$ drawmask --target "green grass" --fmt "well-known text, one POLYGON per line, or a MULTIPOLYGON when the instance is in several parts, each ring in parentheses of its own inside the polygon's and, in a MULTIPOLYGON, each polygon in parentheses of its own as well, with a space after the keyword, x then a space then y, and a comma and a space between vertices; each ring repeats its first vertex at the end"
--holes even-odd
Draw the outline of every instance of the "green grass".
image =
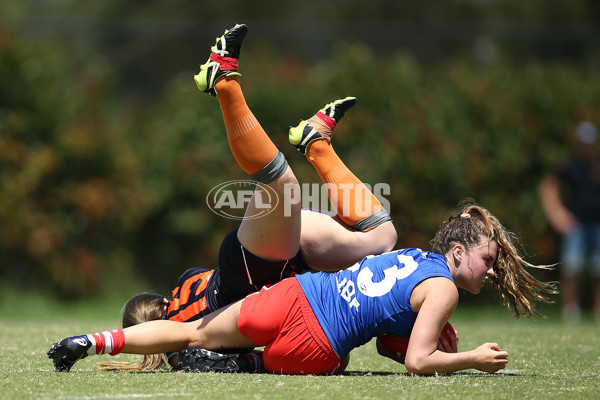
POLYGON ((472 370, 443 376, 421 377, 408 375, 403 366, 376 355, 374 341, 354 351, 347 372, 341 376, 331 377, 234 374, 196 374, 174 373, 167 370, 149 373, 119 373, 97 371, 97 362, 111 358, 119 360, 139 360, 138 356, 129 355, 90 357, 77 363, 70 373, 56 373, 45 354, 52 342, 69 335, 94 332, 118 326, 120 307, 123 299, 96 300, 85 304, 56 304, 33 296, 24 305, 5 297, 0 305, 0 399, 196 399, 331 399, 498 399, 569 399, 598 398, 600 391, 600 376, 599 327, 588 318, 575 328, 566 328, 550 309, 551 318, 543 320, 516 320, 500 307, 478 310, 472 307, 460 308, 451 320, 459 332, 461 349, 471 349, 486 341, 494 341, 509 352, 509 364, 504 371, 491 375, 472 370))

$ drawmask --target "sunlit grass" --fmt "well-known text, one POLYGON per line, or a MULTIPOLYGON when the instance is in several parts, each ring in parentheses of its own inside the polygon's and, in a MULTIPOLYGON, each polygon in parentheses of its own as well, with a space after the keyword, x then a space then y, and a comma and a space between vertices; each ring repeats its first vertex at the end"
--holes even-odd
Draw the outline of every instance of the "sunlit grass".
MULTIPOLYGON (((451 320, 459 332, 461 350, 471 349, 486 341, 498 342, 510 354, 507 368, 493 376, 473 370, 454 374, 426 377, 410 376, 403 366, 377 355, 373 342, 354 351, 345 375, 333 377, 226 374, 207 373, 203 374, 173 373, 166 369, 156 373, 119 373, 98 371, 97 364, 110 356, 89 357, 76 364, 70 373, 56 373, 45 354, 52 342, 69 335, 99 331, 118 326, 120 298, 87 304, 65 305, 48 303, 45 307, 33 300, 20 319, 15 308, 5 314, 8 301, 2 304, 0 322, 0 385, 3 399, 62 399, 151 398, 296 399, 465 399, 474 398, 497 399, 568 399, 597 398, 600 388, 600 361, 598 327, 588 318, 575 328, 566 327, 552 314, 549 319, 516 320, 501 308, 462 308, 451 320)), ((118 355, 117 360, 139 360, 138 356, 118 355)))

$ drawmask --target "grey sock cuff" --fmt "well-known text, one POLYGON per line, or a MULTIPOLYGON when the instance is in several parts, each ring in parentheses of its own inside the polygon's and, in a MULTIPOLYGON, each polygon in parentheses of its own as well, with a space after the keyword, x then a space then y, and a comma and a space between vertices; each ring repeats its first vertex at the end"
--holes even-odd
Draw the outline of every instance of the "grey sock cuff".
POLYGON ((363 219, 354 224, 352 228, 356 230, 361 231, 378 226, 387 221, 391 221, 391 217, 385 209, 382 209, 363 219))
POLYGON ((287 169, 288 163, 283 154, 279 151, 272 161, 255 174, 252 174, 252 177, 258 182, 266 184, 271 182, 277 179, 282 176, 287 169))

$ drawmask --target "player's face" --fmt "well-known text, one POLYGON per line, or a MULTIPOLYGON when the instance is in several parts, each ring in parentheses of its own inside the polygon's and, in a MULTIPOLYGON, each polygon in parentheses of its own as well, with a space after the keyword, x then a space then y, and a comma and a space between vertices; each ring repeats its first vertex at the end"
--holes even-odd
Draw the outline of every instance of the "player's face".
POLYGON ((484 284, 489 278, 494 276, 494 271, 493 267, 496 260, 498 248, 496 241, 490 241, 486 238, 482 237, 478 246, 467 252, 464 257, 459 268, 463 288, 475 294, 479 293, 484 284))

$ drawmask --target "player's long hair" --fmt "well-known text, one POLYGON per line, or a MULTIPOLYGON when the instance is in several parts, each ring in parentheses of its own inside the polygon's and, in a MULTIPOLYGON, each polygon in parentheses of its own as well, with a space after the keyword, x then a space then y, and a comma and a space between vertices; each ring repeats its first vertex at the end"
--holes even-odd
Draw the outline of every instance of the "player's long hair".
MULTIPOLYGON (((123 311, 122 326, 125 328, 148 321, 159 320, 163 317, 166 305, 164 296, 151 293, 142 293, 131 298, 125 305, 123 311)), ((160 354, 154 354, 144 355, 144 359, 141 363, 129 362, 108 362, 99 364, 101 370, 132 371, 154 370, 159 368, 163 363, 167 363, 166 356, 162 353, 160 354)))
POLYGON ((497 242, 498 248, 497 258, 493 268, 495 275, 491 280, 494 287, 499 291, 503 305, 508 308, 512 308, 517 318, 521 316, 532 317, 533 313, 541 315, 536 309, 533 302, 537 301, 552 302, 546 295, 558 293, 556 282, 541 282, 534 278, 526 269, 531 268, 551 270, 554 266, 544 265, 534 265, 524 260, 519 254, 515 245, 519 241, 513 234, 505 229, 495 216, 486 209, 476 204, 471 200, 466 200, 461 203, 458 208, 441 226, 431 243, 433 252, 445 255, 457 244, 463 244, 468 251, 475 249, 480 241, 481 235, 497 242))

